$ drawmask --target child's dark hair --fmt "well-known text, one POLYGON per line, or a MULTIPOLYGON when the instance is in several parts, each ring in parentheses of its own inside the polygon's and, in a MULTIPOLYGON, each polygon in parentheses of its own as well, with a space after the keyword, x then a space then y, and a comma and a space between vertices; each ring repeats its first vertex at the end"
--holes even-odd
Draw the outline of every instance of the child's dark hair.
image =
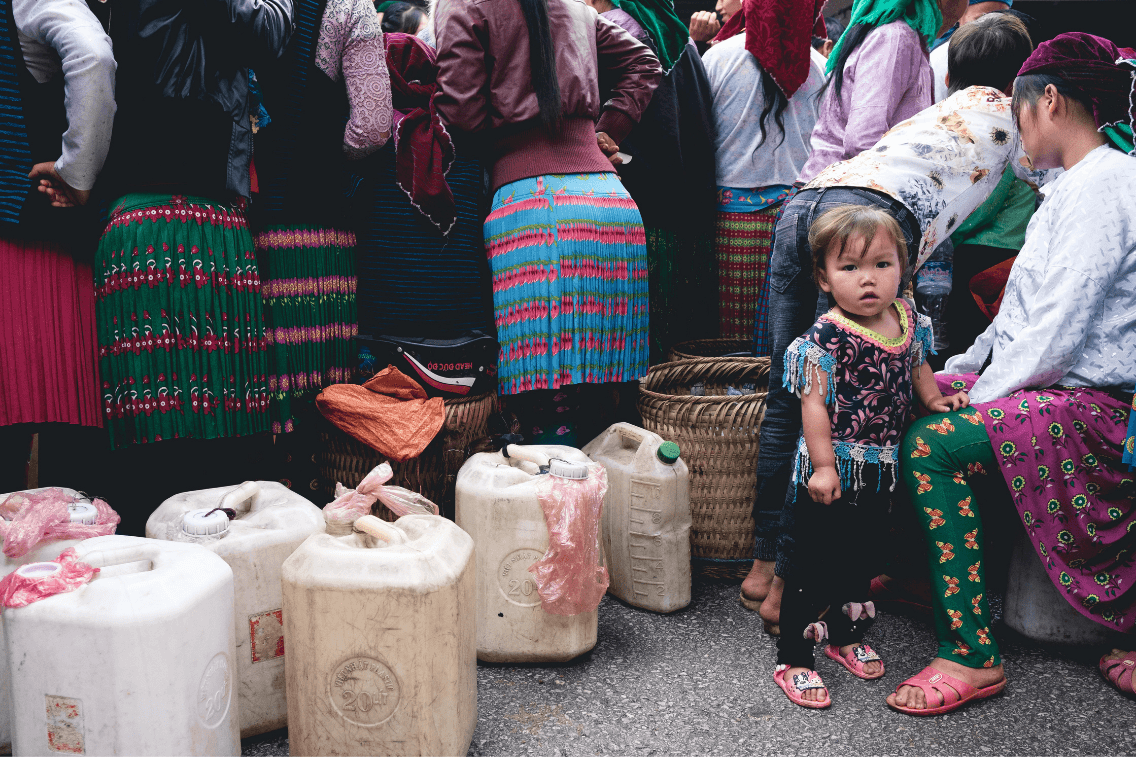
POLYGON ((813 280, 819 286, 829 253, 838 256, 847 249, 851 240, 863 239, 859 252, 861 257, 870 248, 875 236, 881 229, 895 240, 898 256, 901 277, 907 270, 907 247, 904 234, 895 218, 882 209, 871 206, 845 205, 827 211, 815 220, 809 228, 808 240, 813 256, 813 280))
POLYGON ((382 30, 387 33, 402 33, 415 34, 423 20, 428 17, 421 7, 413 3, 400 1, 391 4, 385 11, 381 25, 382 30))
POLYGON ((1016 16, 1006 13, 991 13, 961 27, 951 38, 948 51, 949 95, 972 86, 986 86, 1001 90, 1013 82, 1018 71, 1033 51, 1033 45, 1026 25, 1016 16))

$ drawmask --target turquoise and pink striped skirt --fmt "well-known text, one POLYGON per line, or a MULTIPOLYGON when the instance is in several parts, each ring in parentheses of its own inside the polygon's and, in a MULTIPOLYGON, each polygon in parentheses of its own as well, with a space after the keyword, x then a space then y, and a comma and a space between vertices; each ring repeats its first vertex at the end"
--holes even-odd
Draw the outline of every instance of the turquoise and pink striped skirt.
POLYGON ((648 288, 645 232, 637 206, 613 172, 563 176, 549 175, 516 181, 497 189, 485 225, 485 240, 492 273, 496 325, 501 349, 498 368, 500 392, 504 395, 576 384, 635 380, 645 375, 648 367, 648 288))

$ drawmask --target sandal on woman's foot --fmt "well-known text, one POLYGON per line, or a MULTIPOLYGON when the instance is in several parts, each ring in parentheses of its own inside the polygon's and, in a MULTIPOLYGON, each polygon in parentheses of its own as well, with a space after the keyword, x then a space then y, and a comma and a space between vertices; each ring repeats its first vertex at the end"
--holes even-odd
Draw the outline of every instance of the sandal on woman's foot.
POLYGON ((873 680, 882 677, 885 673, 882 660, 868 644, 858 644, 846 655, 841 654, 840 647, 831 644, 826 646, 824 653, 827 657, 840 663, 854 675, 865 680, 873 680), (871 675, 864 672, 865 663, 879 661, 881 668, 877 674, 871 675))
POLYGON ((907 708, 887 702, 888 706, 901 713, 916 716, 924 716, 944 714, 957 710, 974 700, 984 699, 1000 693, 1004 690, 1007 682, 1005 678, 995 684, 979 689, 943 673, 928 665, 924 670, 899 684, 896 688, 896 694, 904 685, 922 689, 928 705, 932 704, 932 693, 937 694, 941 701, 940 705, 923 709, 907 708))
POLYGON ((743 591, 739 595, 740 602, 743 607, 750 611, 759 612, 764 599, 765 598, 757 599, 752 599, 747 597, 743 591))
POLYGON ((1124 657, 1117 659, 1108 659, 1108 654, 1101 657, 1099 664, 1099 670, 1112 686, 1122 693, 1130 697, 1136 695, 1136 651, 1130 651, 1124 657))
POLYGON ((803 707, 815 709, 821 709, 829 707, 832 701, 821 678, 815 671, 811 670, 807 673, 799 673, 794 675, 791 681, 786 681, 786 673, 790 666, 783 664, 777 666, 773 676, 774 680, 792 702, 803 707), (825 690, 824 698, 816 701, 805 700, 802 695, 806 690, 817 689, 825 690))

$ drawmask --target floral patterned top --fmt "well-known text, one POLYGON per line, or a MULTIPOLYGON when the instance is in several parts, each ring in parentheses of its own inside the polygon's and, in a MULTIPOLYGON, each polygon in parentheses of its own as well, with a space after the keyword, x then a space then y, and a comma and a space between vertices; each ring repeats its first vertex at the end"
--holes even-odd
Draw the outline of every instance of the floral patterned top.
POLYGON ((961 91, 889 129, 875 146, 852 158, 829 166, 807 185, 806 189, 839 186, 862 187, 880 191, 904 203, 919 220, 922 232, 916 268, 922 265, 931 252, 993 193, 1008 163, 1017 176, 1036 188, 1056 176, 1058 171, 1034 172, 1022 148, 1011 114, 1011 99, 991 87, 975 86, 961 91))
MULTIPOLYGON (((879 465, 881 485, 886 473, 894 489, 899 447, 912 410, 914 390, 913 374, 932 350, 933 338, 930 318, 916 312, 909 302, 898 298, 893 303, 899 317, 901 332, 899 337, 887 338, 833 312, 826 313, 802 336, 796 339, 786 351, 784 381, 785 387, 799 396, 812 392, 814 377, 827 376, 826 400, 832 424, 832 438, 842 490, 857 490, 863 487, 862 473, 864 465, 879 465)), ((802 432, 793 475, 794 483, 805 484, 812 473, 812 466, 802 432)))

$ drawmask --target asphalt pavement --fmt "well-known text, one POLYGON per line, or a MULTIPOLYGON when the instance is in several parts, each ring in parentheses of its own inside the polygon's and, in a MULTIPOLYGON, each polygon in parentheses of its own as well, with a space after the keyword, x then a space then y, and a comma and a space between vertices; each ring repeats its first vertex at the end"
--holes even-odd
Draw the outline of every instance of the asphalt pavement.
MULTIPOLYGON (((759 618, 738 603, 738 583, 701 579, 695 582, 692 605, 668 616, 636 609, 607 595, 600 606, 598 644, 592 652, 564 665, 478 665, 478 723, 468 755, 539 755, 543 756, 600 755, 824 755, 1107 755, 1136 754, 1136 703, 1108 687, 1095 669, 1100 650, 1052 650, 1016 637, 1000 623, 995 623, 1009 683, 1005 694, 948 716, 915 718, 890 711, 883 699, 899 682, 922 669, 936 650, 929 616, 900 607, 883 609, 867 640, 884 657, 887 673, 880 681, 860 681, 818 652, 818 669, 830 690, 834 706, 824 711, 805 710, 791 703, 772 681, 776 641, 763 633, 759 618)), ((287 733, 280 731, 243 742, 245 755, 287 755, 287 733)), ((996 597, 991 609, 996 618, 1001 609, 996 597)))

